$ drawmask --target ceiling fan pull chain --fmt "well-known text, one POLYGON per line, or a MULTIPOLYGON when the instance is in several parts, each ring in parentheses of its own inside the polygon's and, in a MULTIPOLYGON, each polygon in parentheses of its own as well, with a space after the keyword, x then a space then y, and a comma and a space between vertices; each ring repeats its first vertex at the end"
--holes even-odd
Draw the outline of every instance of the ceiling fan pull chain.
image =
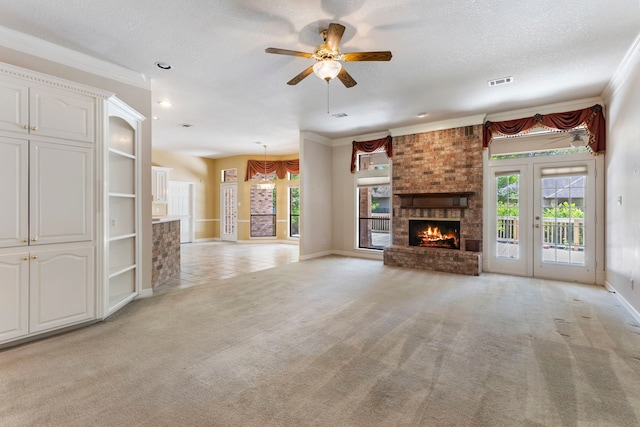
POLYGON ((327 113, 329 116, 330 112, 330 95, 329 84, 330 80, 326 80, 327 84, 327 113))

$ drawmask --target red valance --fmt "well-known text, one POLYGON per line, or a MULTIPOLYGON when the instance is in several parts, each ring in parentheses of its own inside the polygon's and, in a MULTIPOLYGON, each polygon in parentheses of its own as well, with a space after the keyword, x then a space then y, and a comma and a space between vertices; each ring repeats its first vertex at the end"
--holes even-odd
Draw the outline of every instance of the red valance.
POLYGON ((589 136, 588 148, 592 153, 597 154, 605 151, 606 145, 606 129, 602 105, 597 104, 591 107, 579 110, 544 115, 538 114, 532 117, 498 122, 485 121, 483 133, 483 147, 488 147, 492 139, 494 134, 509 136, 515 136, 526 133, 535 127, 543 127, 550 130, 568 131, 580 126, 585 126, 588 130, 589 136))
POLYGON ((247 160, 247 168, 245 177, 245 181, 248 181, 257 174, 264 174, 266 169, 267 175, 275 172, 277 177, 280 179, 284 179, 287 172, 294 174, 299 174, 299 159, 294 159, 290 160, 277 160, 273 161, 255 160, 247 160))
POLYGON ((353 141, 352 144, 351 173, 354 173, 356 169, 357 155, 358 152, 371 153, 375 152, 383 148, 389 158, 393 157, 392 137, 390 135, 384 138, 368 141, 353 141))

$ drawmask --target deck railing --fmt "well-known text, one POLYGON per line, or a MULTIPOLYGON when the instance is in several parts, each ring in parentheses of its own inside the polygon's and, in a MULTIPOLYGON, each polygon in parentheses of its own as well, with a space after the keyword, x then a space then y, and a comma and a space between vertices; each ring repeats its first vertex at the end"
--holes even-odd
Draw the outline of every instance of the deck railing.
MULTIPOLYGON (((584 219, 580 218, 543 218, 542 224, 543 240, 543 244, 549 247, 572 247, 576 249, 583 247, 584 243, 584 219)), ((499 216, 497 219, 497 241, 505 243, 517 243, 519 239, 520 225, 519 217, 507 216, 499 216)))

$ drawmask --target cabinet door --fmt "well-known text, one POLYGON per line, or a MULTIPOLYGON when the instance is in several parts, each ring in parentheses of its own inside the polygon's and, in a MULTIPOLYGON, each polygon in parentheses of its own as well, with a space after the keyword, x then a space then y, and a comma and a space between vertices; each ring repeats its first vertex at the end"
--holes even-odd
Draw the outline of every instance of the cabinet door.
POLYGON ((29 95, 30 99, 29 108, 29 126, 31 135, 40 135, 86 142, 95 142, 95 115, 96 105, 95 98, 58 89, 38 86, 30 88, 29 95))
POLYGON ((29 288, 29 261, 28 252, 5 255, 0 255, 0 343, 26 335, 28 330, 29 288))
POLYGON ((28 131, 29 118, 28 95, 28 87, 21 82, 8 78, 2 78, 0 81, 0 130, 4 130, 26 134, 28 131))
POLYGON ((89 241, 93 239, 93 193, 92 189, 93 175, 93 152, 92 148, 32 141, 30 147, 30 225, 30 240, 32 245, 54 243, 89 241))
POLYGON ((94 297, 94 247, 80 247, 73 249, 30 251, 30 332, 37 332, 61 327, 93 319, 95 318, 94 297))
POLYGON ((28 142, 24 140, 0 137, 0 199, 2 203, 0 207, 0 247, 26 246, 28 237, 28 142))

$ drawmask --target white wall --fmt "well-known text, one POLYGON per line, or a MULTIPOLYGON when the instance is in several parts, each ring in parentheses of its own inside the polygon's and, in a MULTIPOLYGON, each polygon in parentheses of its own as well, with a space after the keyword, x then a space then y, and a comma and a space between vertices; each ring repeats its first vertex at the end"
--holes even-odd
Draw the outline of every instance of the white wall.
POLYGON ((636 42, 635 48, 627 58, 627 62, 621 66, 622 74, 612 87, 607 88, 611 91, 607 113, 606 186, 606 282, 608 286, 613 287, 636 312, 640 312, 640 122, 640 48, 636 42), (621 196, 621 204, 617 201, 621 196))
POLYGON ((313 258, 330 254, 332 246, 332 180, 332 162, 330 140, 315 134, 302 131, 300 139, 300 165, 301 173, 300 186, 301 190, 300 241, 300 260, 313 258))

